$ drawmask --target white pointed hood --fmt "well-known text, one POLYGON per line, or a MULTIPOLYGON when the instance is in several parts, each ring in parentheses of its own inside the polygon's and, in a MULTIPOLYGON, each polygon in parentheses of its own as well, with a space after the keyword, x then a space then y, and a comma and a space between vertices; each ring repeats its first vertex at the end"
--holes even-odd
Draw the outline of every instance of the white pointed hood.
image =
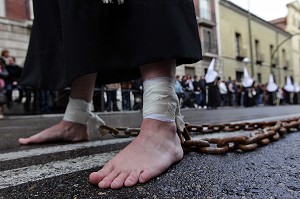
POLYGON ((278 90, 278 86, 277 85, 274 81, 273 75, 271 74, 270 73, 269 80, 269 81, 267 85, 266 90, 269 92, 274 92, 278 90))
POLYGON ((294 90, 296 93, 300 92, 300 87, 297 82, 296 84, 295 82, 294 87, 295 87, 294 90))
POLYGON ((288 92, 294 92, 294 85, 292 83, 290 76, 287 77, 286 86, 285 84, 284 89, 288 92))
POLYGON ((244 76, 242 82, 243 87, 247 87, 245 88, 250 87, 252 86, 254 81, 249 75, 246 67, 244 67, 244 76))
POLYGON ((214 70, 215 58, 213 58, 208 68, 207 72, 205 76, 206 83, 211 83, 215 81, 218 76, 218 73, 215 71, 214 70))

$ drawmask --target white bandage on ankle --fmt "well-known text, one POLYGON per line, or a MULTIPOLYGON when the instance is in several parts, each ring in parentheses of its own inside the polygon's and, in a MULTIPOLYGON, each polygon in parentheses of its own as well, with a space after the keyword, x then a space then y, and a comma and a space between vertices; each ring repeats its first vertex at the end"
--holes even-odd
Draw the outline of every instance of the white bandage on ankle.
POLYGON ((72 99, 70 96, 69 100, 64 116, 63 120, 87 125, 88 131, 88 132, 92 132, 94 133, 98 132, 98 129, 100 126, 105 124, 104 122, 98 115, 91 112, 91 102, 87 102, 81 99, 72 99))
POLYGON ((143 117, 146 118, 156 119, 157 120, 167 122, 175 122, 179 131, 183 131, 185 123, 184 124, 183 118, 180 114, 179 100, 175 92, 175 80, 167 77, 160 77, 153 79, 147 80, 143 82, 144 89, 143 100, 143 117))

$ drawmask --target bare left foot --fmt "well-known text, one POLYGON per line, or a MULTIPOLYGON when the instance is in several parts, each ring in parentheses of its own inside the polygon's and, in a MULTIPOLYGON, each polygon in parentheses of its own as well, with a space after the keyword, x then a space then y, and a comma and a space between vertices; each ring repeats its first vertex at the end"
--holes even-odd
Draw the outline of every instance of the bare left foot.
POLYGON ((25 145, 32 144, 45 143, 63 141, 75 142, 82 141, 87 141, 88 139, 88 134, 86 125, 71 122, 62 120, 59 124, 55 125, 36 134, 27 138, 20 138, 19 140, 19 144, 25 145))
POLYGON ((117 189, 125 186, 127 187, 136 185, 138 183, 144 183, 164 172, 167 169, 174 163, 181 160, 183 156, 183 150, 182 150, 179 138, 176 132, 176 127, 175 123, 168 123, 150 119, 144 119, 141 127, 141 131, 137 138, 136 138, 124 149, 111 160, 99 171, 91 173, 89 177, 90 182, 99 186, 99 188, 108 188, 117 189))

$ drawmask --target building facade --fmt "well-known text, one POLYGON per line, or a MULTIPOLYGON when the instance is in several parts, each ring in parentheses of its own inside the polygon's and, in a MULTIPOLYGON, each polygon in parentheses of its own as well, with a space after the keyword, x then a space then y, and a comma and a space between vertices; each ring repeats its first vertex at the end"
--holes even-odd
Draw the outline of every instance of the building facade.
POLYGON ((10 51, 10 55, 16 57, 17 64, 23 65, 27 51, 30 35, 32 23, 33 14, 32 9, 32 4, 31 0, 0 0, 0 52, 4 49, 8 49, 10 51))
POLYGON ((220 24, 220 31, 221 35, 223 67, 224 79, 228 79, 230 77, 233 79, 241 80, 243 76, 243 68, 247 67, 249 74, 253 77, 256 82, 267 83, 271 72, 274 76, 274 79, 278 85, 283 86, 285 83, 285 78, 289 75, 293 76, 293 71, 290 65, 292 64, 291 47, 291 41, 287 39, 292 36, 291 34, 264 20, 254 15, 232 3, 226 0, 219 0, 220 24), (280 42, 287 40, 286 42, 279 46, 280 42), (275 49, 277 50, 275 54, 275 49))
MULTIPOLYGON (((284 85, 286 76, 290 75, 296 82, 300 83, 300 37, 293 37, 294 34, 298 34, 300 26, 300 11, 298 2, 294 2, 288 5, 288 16, 271 23, 265 21, 254 15, 250 14, 245 10, 226 0, 194 0, 196 16, 203 53, 203 60, 194 64, 184 65, 177 67, 176 73, 181 76, 186 74, 204 76, 209 64, 214 57, 216 61, 215 69, 221 78, 226 80, 230 77, 233 79, 241 79, 243 75, 243 69, 246 65, 250 75, 252 75, 257 82, 268 83, 268 78, 270 73, 274 74, 275 81, 280 85, 284 85), (251 27, 251 36, 249 33, 249 18, 251 27), (248 58, 251 62, 245 62, 248 58)), ((10 50, 11 56, 16 56, 18 64, 23 66, 28 46, 33 17, 32 4, 32 0, 0 0, 0 50, 6 49, 10 50)))
POLYGON ((219 56, 218 43, 217 20, 218 22, 217 12, 216 14, 218 3, 217 5, 218 0, 194 0, 195 10, 198 27, 200 40, 201 40, 203 60, 194 64, 184 65, 177 67, 176 73, 181 76, 189 74, 193 76, 195 75, 200 76, 204 76, 209 64, 213 58, 217 59, 215 69, 221 72, 222 70, 222 65, 218 58, 219 56))
POLYGON ((300 84, 300 5, 298 1, 295 1, 288 4, 287 3, 288 14, 286 17, 277 19, 270 22, 275 25, 281 29, 286 31, 290 33, 291 35, 291 54, 292 58, 291 62, 285 70, 289 70, 293 71, 293 77, 294 83, 300 84))

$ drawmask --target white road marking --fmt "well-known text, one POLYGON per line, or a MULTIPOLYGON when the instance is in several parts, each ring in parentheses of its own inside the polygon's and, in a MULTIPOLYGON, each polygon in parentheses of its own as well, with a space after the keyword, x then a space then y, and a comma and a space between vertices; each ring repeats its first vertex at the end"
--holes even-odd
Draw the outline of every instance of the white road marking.
POLYGON ((0 162, 3 161, 7 161, 16 159, 25 158, 41 155, 43 155, 61 152, 70 151, 80 149, 95 147, 103 146, 113 144, 125 143, 126 142, 131 141, 135 138, 124 138, 120 139, 113 139, 97 141, 86 142, 73 144, 63 145, 51 147, 47 147, 34 149, 24 150, 15 152, 11 152, 0 154, 0 162))
POLYGON ((58 176, 73 172, 97 167, 102 166, 118 152, 116 151, 111 152, 93 155, 88 156, 84 156, 72 159, 68 159, 61 161, 50 162, 46 164, 33 165, 31 166, 15 169, 3 171, 0 172, 0 189, 2 189, 30 182, 58 176))

